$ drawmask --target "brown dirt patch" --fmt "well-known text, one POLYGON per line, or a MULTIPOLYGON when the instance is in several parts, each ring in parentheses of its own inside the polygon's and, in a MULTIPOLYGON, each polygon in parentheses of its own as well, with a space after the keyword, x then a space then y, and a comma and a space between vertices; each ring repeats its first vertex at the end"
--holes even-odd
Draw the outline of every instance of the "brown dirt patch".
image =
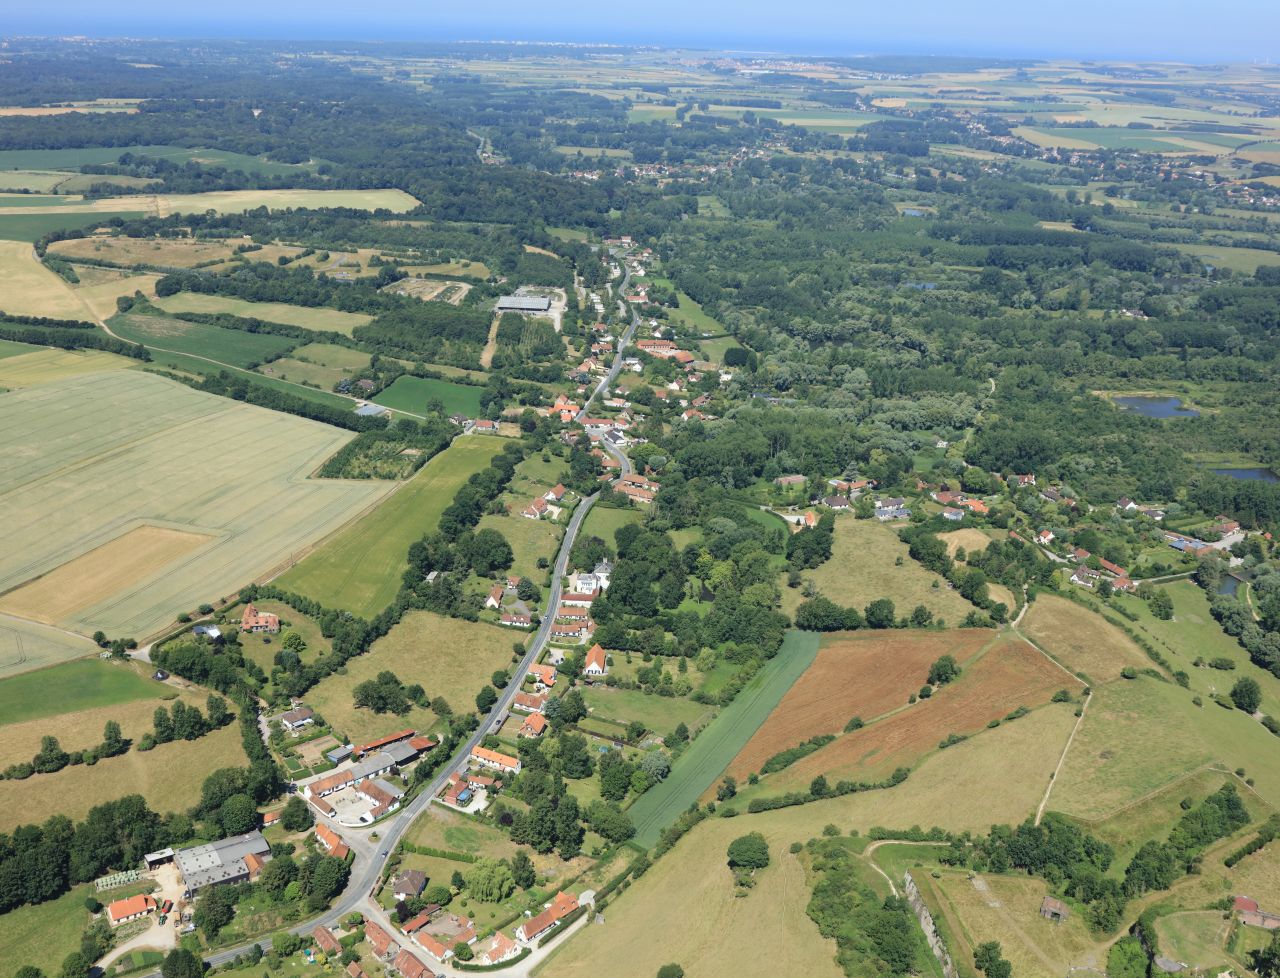
POLYGON ((157 526, 144 525, 135 528, 108 543, 63 564, 49 573, 24 584, 0 598, 0 610, 25 618, 51 624, 56 623, 142 581, 164 566, 194 550, 211 539, 209 535, 157 526))
POLYGON ((1054 692, 1065 687, 1076 693, 1082 687, 1053 662, 1024 641, 1006 638, 980 656, 957 680, 925 700, 837 740, 769 779, 772 787, 791 789, 806 786, 820 773, 832 778, 880 778, 899 766, 913 764, 950 734, 970 734, 982 731, 991 720, 1002 718, 1020 706, 1035 707, 1047 702, 1054 692))
POLYGON ((758 769, 770 756, 820 734, 839 734, 851 717, 861 716, 866 722, 906 705, 911 694, 917 692, 926 679, 930 665, 944 654, 951 654, 962 665, 995 637, 987 628, 945 632, 874 632, 832 635, 824 639, 817 657, 732 762, 731 771, 739 779, 758 769))

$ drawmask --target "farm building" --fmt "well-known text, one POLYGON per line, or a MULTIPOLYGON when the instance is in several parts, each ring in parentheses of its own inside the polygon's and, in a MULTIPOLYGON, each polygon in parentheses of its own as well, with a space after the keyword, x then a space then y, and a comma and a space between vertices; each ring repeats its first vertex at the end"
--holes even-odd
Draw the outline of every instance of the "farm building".
POLYGON ((516 931, 516 938, 527 944, 533 942, 559 924, 562 919, 579 908, 579 899, 561 890, 543 912, 525 921, 516 931))
POLYGON ((519 759, 483 747, 477 746, 472 749, 470 756, 472 761, 480 766, 515 774, 520 773, 522 765, 519 759))
POLYGON ((1069 908, 1061 901, 1047 895, 1043 900, 1039 911, 1041 916, 1055 923, 1060 923, 1066 920, 1070 913, 1069 908))
POLYGON ((142 894, 117 900, 107 906, 107 915, 111 926, 117 926, 126 922, 139 919, 153 913, 157 908, 157 902, 149 895, 142 894))
POLYGON ((173 856, 188 891, 193 894, 206 886, 222 883, 242 882, 251 878, 255 864, 260 868, 261 864, 270 858, 270 846, 260 832, 255 831, 244 835, 225 839, 220 841, 179 850, 173 856))
POLYGON ((496 308, 497 313, 511 312, 522 313, 544 313, 550 311, 551 301, 549 297, 541 296, 507 296, 499 299, 496 308))
POLYGON ((317 824, 315 828, 315 835, 317 840, 330 856, 341 859, 345 859, 350 850, 338 834, 323 824, 317 824))

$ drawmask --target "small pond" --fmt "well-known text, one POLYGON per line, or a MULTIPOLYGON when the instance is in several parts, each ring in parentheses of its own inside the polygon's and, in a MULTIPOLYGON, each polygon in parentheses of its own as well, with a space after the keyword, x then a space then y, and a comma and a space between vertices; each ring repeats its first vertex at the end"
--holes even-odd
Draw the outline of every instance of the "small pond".
POLYGON ((902 216, 911 217, 922 217, 925 215, 925 211, 919 208, 912 207, 902 208, 901 214, 902 216))
POLYGON ((1234 479, 1246 481, 1260 481, 1274 483, 1280 482, 1280 476, 1268 468, 1262 467, 1249 467, 1247 468, 1215 468, 1211 469, 1214 473, 1227 476, 1234 479))
POLYGON ((1171 396, 1155 396, 1131 395, 1129 396, 1113 396, 1112 401, 1123 409, 1135 411, 1143 416, 1160 419, 1183 417, 1198 417, 1200 412, 1192 408, 1185 408, 1179 398, 1171 396))
POLYGON ((1221 579, 1217 587, 1217 593, 1221 595, 1235 596, 1241 582, 1236 578, 1230 575, 1224 575, 1221 579))

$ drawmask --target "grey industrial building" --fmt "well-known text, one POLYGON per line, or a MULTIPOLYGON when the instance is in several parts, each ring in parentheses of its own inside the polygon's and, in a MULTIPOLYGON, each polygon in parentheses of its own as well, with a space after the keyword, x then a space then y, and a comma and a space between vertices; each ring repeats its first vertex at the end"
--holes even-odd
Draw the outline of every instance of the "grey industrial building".
POLYGON ((270 859, 270 846, 260 832, 255 831, 244 835, 228 838, 217 842, 176 850, 174 860, 180 871, 187 890, 193 894, 207 886, 222 883, 241 882, 250 879, 251 869, 248 857, 259 864, 270 859))
POLYGON ((498 312, 535 313, 546 312, 550 311, 551 301, 549 297, 541 296, 507 296, 499 299, 496 308, 498 312))

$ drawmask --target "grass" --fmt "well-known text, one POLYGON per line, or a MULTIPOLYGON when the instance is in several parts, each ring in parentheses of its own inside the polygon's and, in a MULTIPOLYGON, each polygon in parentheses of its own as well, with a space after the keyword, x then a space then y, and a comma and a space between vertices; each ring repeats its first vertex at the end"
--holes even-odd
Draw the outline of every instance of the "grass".
POLYGON ((457 278, 463 278, 486 279, 492 274, 490 270, 483 262, 463 260, 450 260, 452 261, 423 265, 405 266, 405 271, 412 275, 424 275, 457 278))
MULTIPOLYGON (((524 518, 516 513, 507 516, 485 515, 478 525, 477 529, 494 529, 501 533, 513 549, 513 561, 509 573, 522 577, 527 577, 541 586, 548 578, 548 570, 539 568, 537 564, 539 557, 553 561, 562 536, 562 528, 548 518, 536 521, 524 518)), ((513 505, 524 506, 526 502, 518 501, 513 505)))
POLYGON ((256 302, 220 296, 181 292, 154 300, 154 304, 168 312, 221 313, 295 326, 318 331, 338 332, 349 337, 355 327, 369 323, 372 319, 370 315, 345 312, 324 308, 308 307, 276 302, 256 302))
POLYGON ((413 478, 371 512, 339 531, 283 574, 277 582, 281 587, 309 596, 327 608, 340 608, 365 617, 376 615, 391 603, 399 588, 401 574, 407 566, 408 547, 432 529, 460 486, 474 473, 484 468, 503 446, 502 439, 473 437, 457 439, 450 447, 426 463, 413 478))
MULTIPOLYGON (((862 610, 870 602, 883 597, 892 598, 900 617, 922 603, 939 619, 956 625, 974 608, 937 576, 907 556, 907 547, 890 528, 877 522, 841 516, 836 519, 832 558, 816 569, 804 573, 822 594, 838 604, 862 610)), ((803 599, 802 589, 783 587, 783 610, 790 615, 803 599)))
POLYGON ((370 358, 367 353, 334 344, 312 343, 294 349, 289 356, 272 361, 257 368, 259 372, 282 380, 311 385, 330 390, 340 381, 355 372, 369 366, 370 358))
POLYGON ((81 350, 67 351, 51 348, 36 348, 35 352, 6 357, 0 361, 0 389, 29 388, 109 372, 123 371, 136 365, 136 361, 113 354, 94 350, 81 350))
POLYGON ((142 668, 133 663, 106 662, 95 658, 71 662, 0 680, 0 713, 6 725, 94 708, 151 698, 164 689, 146 676, 142 668), (54 699, 44 694, 55 688, 58 694, 54 699))
POLYGON ((287 351, 297 344, 293 338, 264 333, 255 333, 151 315, 125 314, 112 319, 112 330, 125 339, 145 345, 197 356, 240 367, 250 367, 287 351))
POLYGON ((584 521, 580 534, 580 539, 586 539, 593 536, 604 540, 612 549, 615 545, 615 531, 621 527, 642 520, 642 513, 632 509, 616 509, 598 504, 594 506, 584 521))
POLYGON ((1231 926, 1226 914, 1221 911, 1204 910, 1175 913, 1158 918, 1156 930, 1163 955, 1186 964, 1197 971, 1231 964, 1224 950, 1224 943, 1231 926))
POLYGON ((1271 266, 1280 265, 1280 255, 1274 252, 1243 247, 1238 247, 1190 244, 1174 244, 1175 248, 1183 253, 1198 258, 1216 268, 1225 268, 1253 275, 1260 266, 1271 266))
POLYGON ((634 720, 643 723, 648 730, 664 735, 670 732, 683 721, 691 730, 711 717, 714 712, 712 708, 683 697, 664 697, 635 690, 624 690, 598 686, 584 689, 584 698, 593 716, 625 724, 634 720))
POLYGON ((469 417, 475 417, 481 413, 481 398, 483 388, 436 379, 402 375, 388 387, 373 398, 374 402, 397 410, 417 414, 425 414, 431 401, 438 400, 442 403, 447 414, 461 413, 469 417))
POLYGON ((510 665, 513 641, 521 637, 499 627, 449 618, 422 611, 412 611, 383 638, 374 643, 369 652, 348 662, 345 673, 331 676, 318 685, 308 697, 309 704, 339 731, 357 742, 405 728, 426 729, 434 722, 434 715, 416 706, 409 715, 377 714, 354 706, 352 692, 355 686, 385 670, 393 671, 405 684, 421 683, 430 699, 442 696, 457 713, 475 711, 474 698, 495 670, 510 665))
POLYGON ((298 172, 303 167, 259 159, 255 157, 223 150, 200 149, 163 145, 144 145, 140 146, 116 146, 57 149, 8 150, 0 152, 0 169, 76 169, 85 164, 115 163, 123 153, 161 158, 179 162, 194 160, 241 170, 255 174, 286 174, 298 172))
MULTIPOLYGON (((9 212, 0 211, 0 241, 34 242, 53 231, 96 227, 107 217, 117 217, 130 221, 147 216, 146 212, 134 209, 114 211, 108 214, 83 212, 78 208, 66 207, 50 208, 16 208, 9 212)), ((138 201, 134 200, 130 206, 136 207, 138 201)))
POLYGON ((7 590, 49 572, 143 524, 202 532, 217 539, 61 622, 66 627, 142 639, 173 620, 174 614, 233 592, 338 527, 388 490, 376 482, 312 480, 307 477, 352 435, 310 421, 202 393, 148 373, 113 371, 60 381, 5 396, 9 421, 0 435, 0 445, 11 462, 0 477, 0 507, 12 515, 7 546, 0 555, 0 590, 7 590), (246 456, 242 450, 248 442, 269 449, 246 456))
POLYGON ((646 792, 630 811, 637 830, 636 841, 647 848, 655 844, 662 830, 701 795, 725 769, 793 684, 814 660, 818 651, 818 635, 793 631, 788 633, 779 653, 765 665, 739 694, 691 744, 677 762, 667 780, 646 792))
POLYGON ((99 898, 92 883, 74 887, 58 898, 36 905, 19 907, 0 916, 0 947, 4 952, 9 973, 24 965, 33 965, 46 974, 56 974, 66 956, 79 948, 81 934, 90 921, 90 916, 83 904, 87 897, 99 898))
POLYGON ((44 348, 39 346, 15 341, 5 340, 0 340, 0 359, 3 359, 29 353, 37 352, 44 348))
POLYGON ((1041 595, 1030 605, 1020 629, 1074 673, 1084 675, 1091 681, 1101 682, 1119 678, 1122 668, 1142 669, 1153 664, 1128 636, 1099 616, 1067 599, 1048 595, 1041 595))
POLYGON ((16 241, 0 241, 0 310, 11 315, 27 315, 54 318, 84 320, 89 318, 85 307, 65 281, 34 258, 31 247, 27 243, 16 241))

